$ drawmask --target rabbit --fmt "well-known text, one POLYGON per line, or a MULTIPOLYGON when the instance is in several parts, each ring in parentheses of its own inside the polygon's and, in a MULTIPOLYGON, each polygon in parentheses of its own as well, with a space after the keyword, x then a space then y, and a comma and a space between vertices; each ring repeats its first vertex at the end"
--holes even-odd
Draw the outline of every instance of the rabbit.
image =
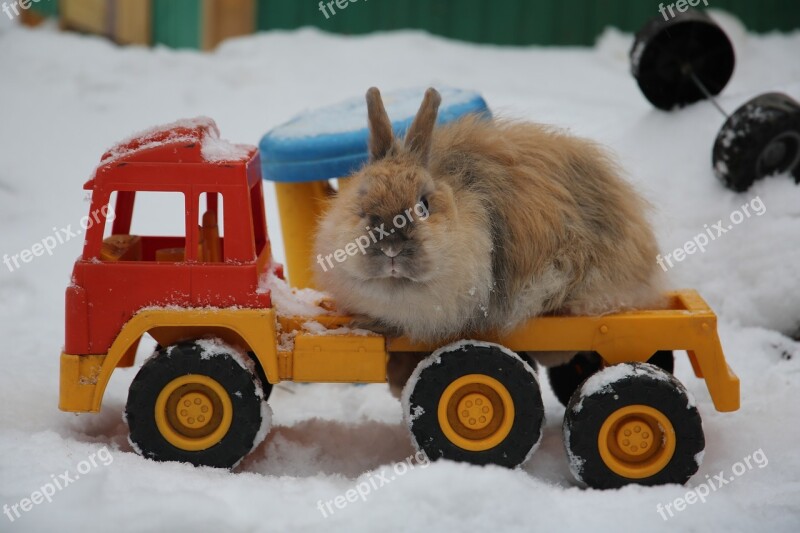
MULTIPOLYGON (((659 307, 664 301, 654 233, 646 218, 648 205, 622 177, 607 153, 596 144, 540 124, 470 115, 435 128, 441 97, 433 87, 426 91, 421 105, 402 142, 395 138, 378 89, 370 88, 366 95, 369 130, 369 160, 331 200, 320 221, 315 246, 318 262, 315 271, 320 287, 334 297, 340 309, 354 315, 360 326, 430 344, 487 333, 506 333, 533 317, 548 314, 602 314, 625 309, 659 307)), ((548 366, 566 362, 572 353, 542 353, 536 359, 548 366)))

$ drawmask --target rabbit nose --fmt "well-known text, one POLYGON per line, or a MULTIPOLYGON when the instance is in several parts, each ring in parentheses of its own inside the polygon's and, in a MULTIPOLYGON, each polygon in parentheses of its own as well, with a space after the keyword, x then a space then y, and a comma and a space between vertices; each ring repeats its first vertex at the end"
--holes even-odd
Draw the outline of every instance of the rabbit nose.
POLYGON ((381 247, 381 251, 387 256, 391 258, 393 258, 400 254, 400 249, 393 246, 387 246, 385 247, 381 247))

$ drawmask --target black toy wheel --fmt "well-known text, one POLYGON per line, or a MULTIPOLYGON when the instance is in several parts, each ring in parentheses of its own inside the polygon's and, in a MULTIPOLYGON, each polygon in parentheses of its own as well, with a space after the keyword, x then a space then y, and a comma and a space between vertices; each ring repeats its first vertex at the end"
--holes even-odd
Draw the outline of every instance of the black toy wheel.
POLYGON ((563 424, 564 440, 572 474, 592 488, 616 488, 632 483, 650 485, 687 482, 698 469, 705 445, 701 420, 693 401, 681 383, 670 374, 653 365, 642 363, 625 363, 605 368, 587 380, 569 401, 563 424))
POLYGON ((757 180, 773 174, 790 173, 800 183, 800 104, 784 93, 766 93, 754 98, 743 105, 732 114, 723 126, 718 135, 713 148, 713 168, 716 176, 730 189, 741 192, 745 191, 757 180))
POLYGON ((673 350, 659 350, 646 362, 653 365, 654 365, 671 374, 674 373, 674 364, 675 362, 673 350))
POLYGON ((596 352, 585 351, 583 352, 578 352, 567 364, 555 366, 547 368, 547 373, 551 388, 561 404, 566 406, 572 395, 577 389, 583 381, 601 369, 603 364, 602 359, 596 352))
POLYGON ((722 29, 708 15, 698 10, 690 9, 684 13, 675 11, 676 15, 668 20, 660 14, 648 22, 636 35, 630 53, 631 71, 645 97, 656 107, 663 110, 670 110, 677 106, 683 106, 704 99, 705 95, 695 82, 693 75, 703 84, 712 95, 719 94, 731 78, 735 64, 735 53, 730 40, 722 29))
MULTIPOLYGON (((603 360, 597 352, 579 352, 567 364, 547 368, 551 388, 562 405, 566 406, 573 394, 584 381, 603 367, 603 360)), ((656 352, 647 362, 653 364, 672 374, 674 368, 674 359, 673 352, 669 350, 656 352)))
POLYGON ((508 467, 516 467, 525 461, 534 451, 540 440, 544 412, 538 380, 532 368, 516 354, 498 345, 479 343, 458 343, 438 350, 419 364, 406 385, 402 398, 405 418, 410 428, 416 447, 433 460, 441 458, 483 465, 496 464, 508 467))
POLYGON ((144 363, 131 384, 125 413, 130 432, 130 442, 141 455, 158 461, 178 461, 213 467, 232 468, 266 435, 271 417, 253 361, 237 350, 214 339, 184 342, 160 349, 144 363))

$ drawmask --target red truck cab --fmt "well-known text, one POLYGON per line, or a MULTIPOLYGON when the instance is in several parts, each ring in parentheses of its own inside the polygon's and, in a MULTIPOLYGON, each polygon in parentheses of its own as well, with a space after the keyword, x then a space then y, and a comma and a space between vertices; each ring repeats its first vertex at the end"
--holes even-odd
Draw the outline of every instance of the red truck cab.
POLYGON ((66 291, 66 331, 65 352, 72 354, 105 354, 124 324, 138 311, 149 306, 269 308, 271 304, 269 291, 258 291, 259 276, 274 266, 266 226, 263 191, 258 150, 251 146, 230 144, 220 138, 216 124, 210 118, 181 121, 139 134, 117 145, 104 154, 94 175, 83 187, 92 193, 90 213, 94 214, 96 223, 87 222, 83 252, 74 265, 71 284, 66 291), (184 233, 172 236, 131 235, 131 220, 137 192, 179 192, 184 202, 184 233), (218 221, 226 228, 225 235, 220 237, 218 221), (113 192, 116 198, 114 208, 110 210, 113 192), (217 220, 221 210, 224 220, 217 220), (222 199, 224 210, 218 209, 222 199))

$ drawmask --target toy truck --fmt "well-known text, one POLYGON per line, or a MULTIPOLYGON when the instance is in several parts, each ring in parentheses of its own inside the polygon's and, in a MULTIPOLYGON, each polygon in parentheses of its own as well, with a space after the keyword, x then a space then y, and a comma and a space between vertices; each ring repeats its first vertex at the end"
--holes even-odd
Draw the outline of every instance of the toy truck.
POLYGON ((273 289, 283 276, 283 267, 273 261, 266 225, 260 157, 255 147, 226 144, 211 119, 195 119, 157 128, 119 144, 104 155, 93 177, 84 186, 92 193, 90 212, 103 214, 103 219, 88 229, 66 293, 66 336, 60 371, 60 409, 72 412, 99 412, 109 379, 116 368, 132 366, 140 339, 147 333, 159 344, 131 382, 125 412, 133 447, 146 458, 232 468, 266 436, 270 422, 269 396, 272 386, 283 381, 385 383, 388 356, 392 351, 433 352, 418 365, 403 391, 402 406, 414 443, 430 457, 517 467, 533 453, 542 435, 543 408, 538 377, 521 351, 590 351, 599 354, 604 366, 574 391, 564 421, 565 445, 573 473, 593 487, 684 482, 697 470, 704 442, 699 414, 685 388, 670 373, 645 362, 659 350, 686 350, 696 375, 704 379, 716 409, 731 412, 739 407, 738 380, 726 363, 716 331, 716 316, 695 291, 672 292, 668 309, 595 316, 551 316, 533 319, 509 335, 459 339, 435 347, 348 329, 349 318, 330 311, 332 305, 321 302, 313 316, 294 316, 276 308, 273 289), (135 235, 130 232, 137 193, 170 192, 180 195, 185 232, 170 236, 135 235))

